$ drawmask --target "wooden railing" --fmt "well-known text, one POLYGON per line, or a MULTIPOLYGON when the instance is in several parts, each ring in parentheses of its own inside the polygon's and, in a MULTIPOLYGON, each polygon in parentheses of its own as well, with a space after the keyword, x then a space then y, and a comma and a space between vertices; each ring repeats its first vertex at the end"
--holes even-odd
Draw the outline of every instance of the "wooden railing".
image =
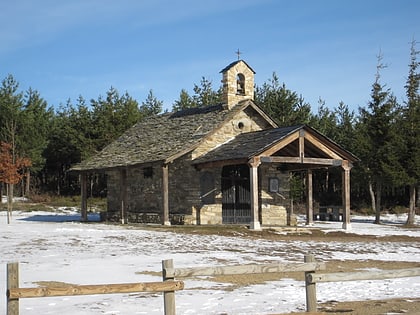
POLYGON ((185 268, 174 268, 173 260, 162 260, 162 282, 131 283, 119 284, 89 285, 74 285, 66 287, 53 287, 19 288, 19 274, 18 263, 7 264, 7 315, 19 315, 19 298, 83 295, 144 292, 163 292, 164 300, 164 315, 176 315, 175 300, 175 291, 184 289, 184 281, 176 281, 175 278, 185 278, 201 276, 233 275, 299 272, 305 272, 306 306, 307 312, 313 313, 317 311, 316 283, 323 282, 331 282, 384 279, 420 276, 420 268, 378 271, 339 273, 317 273, 327 268, 324 262, 316 262, 313 255, 306 255, 303 263, 291 263, 257 264, 225 266, 185 268))
MULTIPOLYGON (((173 260, 164 260, 162 263, 163 270, 162 271, 163 281, 174 281, 175 278, 185 278, 201 276, 235 275, 252 274, 282 273, 289 272, 305 272, 305 274, 315 273, 316 271, 325 270, 327 266, 322 262, 316 262, 313 255, 306 255, 304 263, 286 263, 264 264, 237 265, 229 266, 204 267, 184 268, 174 268, 173 260)), ((307 294, 307 299, 313 295, 312 291, 315 287, 312 283, 306 286, 307 294)), ((168 298, 169 301, 175 300, 172 293, 166 293, 172 297, 168 298)), ((175 313, 165 313, 165 315, 175 315, 175 313)), ((167 309, 175 309, 169 306, 173 304, 169 304, 167 309)))
POLYGON ((371 280, 381 280, 395 278, 411 277, 420 276, 420 268, 410 268, 408 269, 380 270, 376 271, 354 272, 326 273, 307 273, 305 276, 305 280, 307 291, 307 311, 310 312, 316 311, 317 307, 316 301, 317 301, 315 284, 323 282, 337 282, 348 281, 371 280), (312 287, 308 297, 308 287, 312 287))
MULTIPOLYGON (((7 289, 6 293, 7 299, 7 315, 19 315, 19 299, 24 298, 36 298, 43 297, 66 296, 87 295, 104 294, 126 293, 143 292, 164 292, 164 294, 174 294, 174 291, 181 290, 184 288, 184 283, 180 281, 150 282, 142 283, 104 284, 98 285, 74 285, 62 287, 46 286, 48 287, 20 288, 19 285, 19 267, 18 263, 9 263, 7 266, 7 289)), ((165 314, 175 314, 175 304, 173 304, 173 310, 165 310, 165 314)))

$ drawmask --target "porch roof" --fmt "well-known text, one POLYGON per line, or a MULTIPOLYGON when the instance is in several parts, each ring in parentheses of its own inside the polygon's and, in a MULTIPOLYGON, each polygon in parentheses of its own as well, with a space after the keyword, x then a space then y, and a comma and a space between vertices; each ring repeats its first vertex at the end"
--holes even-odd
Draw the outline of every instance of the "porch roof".
MULTIPOLYGON (((200 157, 194 160, 193 164, 198 166, 208 164, 226 161, 239 162, 247 162, 254 157, 266 157, 275 156, 284 158, 276 160, 284 163, 296 163, 298 158, 302 158, 302 153, 307 157, 316 158, 324 160, 328 159, 333 160, 347 160, 352 163, 359 160, 357 157, 334 142, 307 125, 297 125, 295 126, 283 127, 240 134, 230 141, 200 157), (299 152, 299 144, 293 144, 294 139, 296 143, 301 135, 304 139, 307 134, 306 141, 306 145, 301 146, 305 148, 303 152, 299 152)), ((316 160, 311 159, 311 164, 316 160)))

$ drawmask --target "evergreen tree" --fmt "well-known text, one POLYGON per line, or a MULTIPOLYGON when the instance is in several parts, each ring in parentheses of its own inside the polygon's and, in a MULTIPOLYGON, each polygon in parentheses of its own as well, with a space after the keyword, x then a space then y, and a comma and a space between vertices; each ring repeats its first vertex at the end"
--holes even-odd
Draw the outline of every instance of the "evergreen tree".
POLYGON ((34 176, 30 176, 29 172, 27 173, 26 182, 26 187, 24 187, 23 191, 26 195, 30 195, 30 180, 32 177, 36 181, 35 186, 39 187, 41 183, 42 173, 46 162, 43 153, 47 146, 49 134, 51 131, 52 121, 54 113, 52 109, 47 107, 47 102, 42 98, 38 92, 30 88, 26 93, 24 99, 24 105, 21 114, 21 124, 19 132, 19 150, 22 155, 30 158, 32 165, 29 170, 34 176))
POLYGON ((419 65, 417 58, 419 51, 416 51, 416 43, 413 39, 411 46, 409 72, 405 87, 407 99, 402 109, 401 122, 398 129, 400 132, 404 145, 404 150, 401 155, 403 165, 405 165, 406 175, 406 183, 409 187, 409 208, 407 224, 412 225, 414 222, 416 203, 416 190, 418 190, 420 179, 420 102, 419 89, 420 75, 417 70, 419 65))
POLYGON ((190 108, 196 107, 196 103, 194 102, 192 98, 185 89, 182 89, 180 93, 179 99, 175 101, 172 107, 172 110, 175 111, 179 111, 190 108))
POLYGON ((148 96, 147 97, 145 101, 141 104, 140 108, 141 116, 144 118, 150 116, 159 114, 162 110, 163 106, 163 102, 157 99, 154 95, 152 90, 149 90, 148 96))
POLYGON ((337 124, 336 117, 334 111, 332 111, 325 105, 325 101, 319 98, 318 105, 318 112, 314 115, 311 116, 310 121, 310 125, 318 131, 328 137, 332 139, 336 139, 337 124))
POLYGON ((377 71, 375 77, 375 81, 372 86, 371 99, 368 104, 368 109, 360 108, 360 123, 358 126, 357 140, 358 146, 358 154, 362 160, 360 164, 367 180, 372 208, 375 212, 375 223, 380 223, 380 215, 382 204, 382 191, 386 185, 393 185, 394 176, 401 167, 397 162, 395 147, 396 143, 396 138, 394 125, 397 101, 388 88, 386 91, 380 81, 380 71, 385 67, 382 61, 381 53, 378 57, 377 71))
POLYGON ((309 123, 310 113, 310 105, 304 101, 303 97, 292 91, 286 88, 285 84, 280 85, 277 75, 273 73, 272 78, 263 84, 262 87, 256 87, 255 96, 255 102, 269 115, 277 122, 279 126, 287 126, 305 123, 309 123))
POLYGON ((98 100, 91 100, 93 131, 97 150, 101 150, 105 146, 110 143, 122 134, 126 130, 132 126, 141 119, 142 115, 138 107, 138 103, 126 93, 121 97, 116 89, 111 87, 107 94, 105 100, 103 97, 99 96, 98 100))
POLYGON ((68 171, 72 165, 81 161, 82 151, 80 144, 81 136, 78 129, 76 129, 74 123, 78 118, 77 111, 73 106, 69 99, 65 106, 61 106, 59 110, 54 117, 48 140, 48 144, 44 152, 44 157, 46 160, 45 170, 46 174, 44 183, 49 191, 55 191, 58 196, 64 193, 75 193, 79 190, 75 187, 71 191, 69 188, 75 185, 70 180, 68 171))
POLYGON ((335 136, 333 140, 335 141, 349 151, 353 151, 355 147, 355 140, 354 142, 355 134, 355 127, 356 119, 354 111, 351 111, 348 106, 341 102, 340 102, 337 108, 334 109, 334 113, 336 122, 336 129, 335 136))
POLYGON ((192 103, 193 107, 204 107, 214 105, 221 103, 222 97, 221 89, 215 91, 212 86, 212 82, 204 77, 203 76, 200 82, 200 85, 194 84, 194 89, 193 87, 194 94, 192 97, 192 103))
POLYGON ((20 112, 22 108, 23 104, 23 94, 18 91, 19 85, 12 75, 8 75, 2 82, 0 89, 0 141, 6 142, 12 145, 12 149, 16 151, 17 139, 17 135, 18 127, 20 123, 20 112))

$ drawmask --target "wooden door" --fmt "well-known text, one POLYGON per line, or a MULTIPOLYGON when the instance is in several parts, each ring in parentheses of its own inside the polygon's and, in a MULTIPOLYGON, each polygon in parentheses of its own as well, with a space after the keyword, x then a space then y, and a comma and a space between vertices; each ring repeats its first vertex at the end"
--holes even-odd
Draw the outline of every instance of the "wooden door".
POLYGON ((251 221, 250 187, 249 172, 249 167, 246 165, 235 165, 233 166, 225 166, 222 170, 222 222, 225 224, 249 224, 251 221))

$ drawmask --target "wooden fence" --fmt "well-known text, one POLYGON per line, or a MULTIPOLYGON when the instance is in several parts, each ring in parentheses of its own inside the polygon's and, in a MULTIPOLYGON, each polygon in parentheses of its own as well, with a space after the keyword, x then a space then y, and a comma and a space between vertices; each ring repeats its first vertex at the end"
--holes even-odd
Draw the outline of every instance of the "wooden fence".
MULTIPOLYGON (((91 295, 100 294, 130 293, 139 292, 164 292, 164 297, 168 294, 174 294, 175 291, 184 289, 184 283, 181 281, 151 282, 141 283, 103 284, 99 285, 74 285, 62 287, 46 286, 48 287, 19 288, 19 267, 18 263, 9 263, 7 266, 7 289, 6 293, 7 299, 7 315, 19 315, 19 299, 24 298, 35 298, 61 296, 91 295)), ((168 313, 175 312, 175 304, 172 304, 173 310, 169 310, 168 313)))
POLYGON ((307 295, 306 299, 307 307, 307 312, 314 312, 317 308, 317 304, 316 289, 315 287, 316 283, 327 282, 357 281, 362 280, 381 280, 395 278, 411 277, 420 276, 420 268, 411 268, 407 269, 381 270, 376 271, 354 272, 326 273, 307 273, 305 276, 306 289, 307 295), (308 288, 311 288, 309 292, 308 294, 308 288))
POLYGON ((333 282, 383 279, 420 276, 420 268, 378 271, 339 273, 317 273, 327 268, 324 262, 316 262, 313 255, 305 255, 303 263, 286 263, 241 265, 208 267, 182 268, 174 268, 173 260, 162 260, 162 272, 163 282, 134 283, 122 284, 92 285, 77 285, 66 287, 53 287, 19 288, 19 278, 18 263, 7 264, 7 315, 19 315, 19 298, 62 296, 104 294, 143 292, 163 292, 164 300, 164 315, 176 315, 175 300, 175 291, 184 290, 184 283, 174 279, 201 276, 234 275, 272 273, 305 272, 306 311, 312 313, 317 311, 316 283, 323 282, 333 282))

